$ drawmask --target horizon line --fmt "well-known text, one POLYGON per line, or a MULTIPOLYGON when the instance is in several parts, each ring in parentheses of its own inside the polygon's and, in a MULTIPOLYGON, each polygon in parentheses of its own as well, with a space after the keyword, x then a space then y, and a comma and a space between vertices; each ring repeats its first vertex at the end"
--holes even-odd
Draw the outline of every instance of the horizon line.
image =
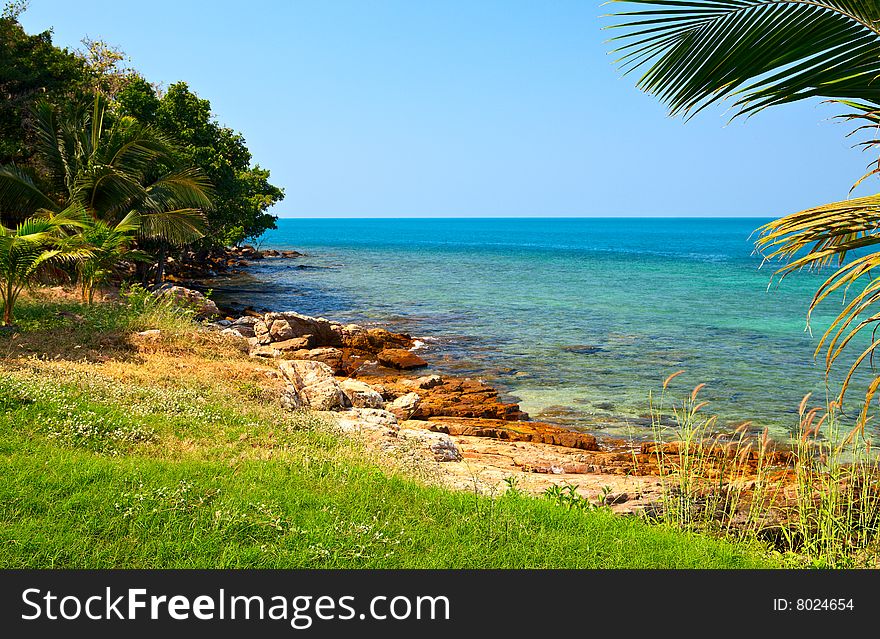
POLYGON ((726 220, 735 219, 744 220, 767 219, 778 219, 769 215, 730 215, 726 216, 710 215, 635 215, 619 216, 587 215, 562 215, 554 216, 532 215, 478 215, 474 216, 466 215, 449 215, 445 216, 433 215, 415 215, 407 216, 385 215, 296 215, 288 216, 277 214, 276 218, 280 220, 292 220, 303 219, 314 220, 318 219, 327 220, 357 219, 368 220, 445 220, 478 219, 482 220, 493 219, 505 220, 514 219, 556 220, 565 219, 598 219, 606 220, 647 219, 692 219, 705 220, 709 219, 726 220))

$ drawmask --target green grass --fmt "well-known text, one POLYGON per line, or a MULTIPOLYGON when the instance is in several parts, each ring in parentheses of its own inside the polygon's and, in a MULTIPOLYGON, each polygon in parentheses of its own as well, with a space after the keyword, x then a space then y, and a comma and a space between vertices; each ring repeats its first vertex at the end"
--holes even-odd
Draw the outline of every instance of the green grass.
MULTIPOLYGON (((39 356, 15 357, 13 348, 0 364, 0 568, 159 568, 182 567, 440 568, 541 567, 584 568, 750 568, 778 566, 760 550, 614 515, 606 510, 568 510, 548 500, 515 494, 492 498, 422 484, 394 461, 367 450, 315 415, 282 412, 273 396, 274 382, 233 349, 215 346, 209 358, 198 349, 180 352, 179 335, 165 352, 160 346, 116 352, 111 359, 79 360, 53 351, 56 328, 33 302, 24 301, 22 315, 32 322, 28 352, 41 342, 46 351, 39 356)), ((95 340, 84 319, 78 330, 83 339, 95 340)), ((76 338, 68 335, 61 343, 67 349, 76 338)))

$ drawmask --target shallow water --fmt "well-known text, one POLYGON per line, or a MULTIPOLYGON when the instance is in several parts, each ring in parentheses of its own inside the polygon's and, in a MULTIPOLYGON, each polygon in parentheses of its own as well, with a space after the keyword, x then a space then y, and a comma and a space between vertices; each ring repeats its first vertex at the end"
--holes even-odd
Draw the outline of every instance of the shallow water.
MULTIPOLYGON (((772 269, 753 254, 749 236, 764 220, 730 219, 284 219, 258 243, 262 248, 299 249, 308 256, 292 260, 265 260, 254 265, 246 278, 220 284, 215 295, 230 302, 350 321, 381 323, 426 340, 426 357, 439 369, 478 376, 505 388, 532 416, 620 435, 643 430, 649 390, 657 391, 666 375, 685 368, 672 387, 682 395, 699 382, 708 384, 702 394, 724 424, 749 419, 779 434, 797 425, 797 406, 806 392, 825 398, 823 367, 813 359, 813 350, 831 311, 839 308, 833 302, 813 321, 813 336, 804 330, 807 305, 821 278, 813 274, 798 274, 767 290, 772 269)), ((852 394, 852 411, 859 406, 858 390, 852 394)))

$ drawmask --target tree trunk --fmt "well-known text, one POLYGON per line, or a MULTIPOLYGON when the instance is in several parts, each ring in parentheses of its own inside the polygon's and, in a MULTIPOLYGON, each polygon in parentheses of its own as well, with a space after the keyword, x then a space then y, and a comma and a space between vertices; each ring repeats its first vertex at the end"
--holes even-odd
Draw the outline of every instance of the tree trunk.
POLYGON ((165 270, 166 254, 166 245, 163 241, 160 245, 155 282, 155 286, 158 287, 164 283, 165 270))
POLYGON ((14 297, 12 287, 6 293, 4 297, 3 325, 7 326, 11 326, 13 322, 13 313, 14 297))

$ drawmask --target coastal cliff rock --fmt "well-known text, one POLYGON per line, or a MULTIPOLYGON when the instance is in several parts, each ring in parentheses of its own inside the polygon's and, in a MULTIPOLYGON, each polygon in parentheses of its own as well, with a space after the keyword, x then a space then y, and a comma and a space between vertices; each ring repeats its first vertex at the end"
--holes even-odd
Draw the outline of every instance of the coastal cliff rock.
POLYGON ((267 313, 258 317, 243 317, 222 328, 228 334, 248 338, 252 357, 291 359, 308 359, 327 363, 337 375, 352 376, 367 363, 376 361, 383 352, 387 354, 385 366, 401 369, 428 366, 424 360, 408 351, 414 344, 414 340, 408 335, 396 333, 380 328, 368 328, 355 324, 344 324, 289 311, 267 313))
POLYGON ((425 390, 433 388, 443 383, 443 379, 438 375, 434 374, 413 379, 406 379, 401 381, 401 384, 409 388, 417 389, 423 389, 425 390))
POLYGON ((358 378, 368 382, 375 388, 381 388, 386 401, 392 402, 403 395, 414 392, 412 388, 417 387, 420 400, 411 418, 416 419, 425 419, 442 416, 464 418, 479 418, 515 421, 528 420, 528 414, 519 409, 518 404, 500 401, 498 390, 478 380, 453 378, 445 379, 435 375, 411 379, 389 376, 386 371, 379 371, 374 374, 359 371, 358 378))
MULTIPOLYGON (((302 360, 322 362, 331 368, 335 375, 345 375, 348 369, 343 351, 333 347, 320 347, 318 348, 297 350, 280 353, 279 357, 290 360, 302 360)), ((277 345, 271 344, 272 348, 277 345)))

